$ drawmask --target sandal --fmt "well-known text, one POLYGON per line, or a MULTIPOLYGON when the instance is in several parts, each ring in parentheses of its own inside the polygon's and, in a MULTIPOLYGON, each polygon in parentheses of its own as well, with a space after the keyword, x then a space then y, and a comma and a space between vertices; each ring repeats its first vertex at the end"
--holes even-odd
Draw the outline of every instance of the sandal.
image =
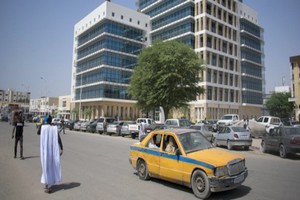
POLYGON ((44 191, 44 192, 49 194, 52 193, 52 189, 50 188, 46 188, 44 191))

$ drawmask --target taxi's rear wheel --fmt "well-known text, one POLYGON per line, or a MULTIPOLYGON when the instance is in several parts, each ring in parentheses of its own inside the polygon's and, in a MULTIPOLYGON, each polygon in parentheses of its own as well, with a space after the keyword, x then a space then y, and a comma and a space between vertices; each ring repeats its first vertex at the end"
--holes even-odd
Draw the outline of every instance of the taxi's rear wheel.
POLYGON ((142 180, 146 180, 150 179, 150 178, 147 166, 144 160, 140 160, 138 163, 138 167, 137 169, 139 178, 142 180))
POLYGON ((195 170, 192 176, 191 184, 194 195, 198 198, 204 199, 208 198, 211 194, 209 181, 207 176, 204 172, 200 170, 195 170))

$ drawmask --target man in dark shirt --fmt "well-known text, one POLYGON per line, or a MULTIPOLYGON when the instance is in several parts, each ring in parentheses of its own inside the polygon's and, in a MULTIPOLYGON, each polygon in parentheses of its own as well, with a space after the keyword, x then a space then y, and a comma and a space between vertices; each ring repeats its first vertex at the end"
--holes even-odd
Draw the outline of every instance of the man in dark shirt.
POLYGON ((12 134, 12 139, 15 138, 14 153, 14 158, 16 158, 17 154, 17 150, 18 142, 20 142, 20 159, 24 160, 23 153, 23 133, 24 121, 21 112, 15 112, 15 119, 16 119, 13 125, 14 125, 13 131, 12 134))

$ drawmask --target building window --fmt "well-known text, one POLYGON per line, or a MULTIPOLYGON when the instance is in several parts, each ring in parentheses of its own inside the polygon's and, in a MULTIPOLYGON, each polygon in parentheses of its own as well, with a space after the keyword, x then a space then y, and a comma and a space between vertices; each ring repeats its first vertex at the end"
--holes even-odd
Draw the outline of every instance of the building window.
POLYGON ((140 23, 140 21, 137 21, 138 26, 140 23))
POLYGON ((116 16, 115 15, 114 11, 113 13, 112 11, 112 17, 116 16))
POLYGON ((132 18, 129 18, 129 21, 132 22, 132 18))
POLYGON ((122 14, 121 17, 122 20, 124 18, 122 14))

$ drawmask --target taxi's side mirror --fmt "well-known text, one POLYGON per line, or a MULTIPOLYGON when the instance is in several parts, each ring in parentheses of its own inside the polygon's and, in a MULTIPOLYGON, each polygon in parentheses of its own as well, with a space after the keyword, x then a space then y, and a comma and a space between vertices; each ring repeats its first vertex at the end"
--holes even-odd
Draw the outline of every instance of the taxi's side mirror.
POLYGON ((178 147, 175 151, 175 155, 178 156, 182 155, 181 154, 181 152, 179 148, 178 147))

